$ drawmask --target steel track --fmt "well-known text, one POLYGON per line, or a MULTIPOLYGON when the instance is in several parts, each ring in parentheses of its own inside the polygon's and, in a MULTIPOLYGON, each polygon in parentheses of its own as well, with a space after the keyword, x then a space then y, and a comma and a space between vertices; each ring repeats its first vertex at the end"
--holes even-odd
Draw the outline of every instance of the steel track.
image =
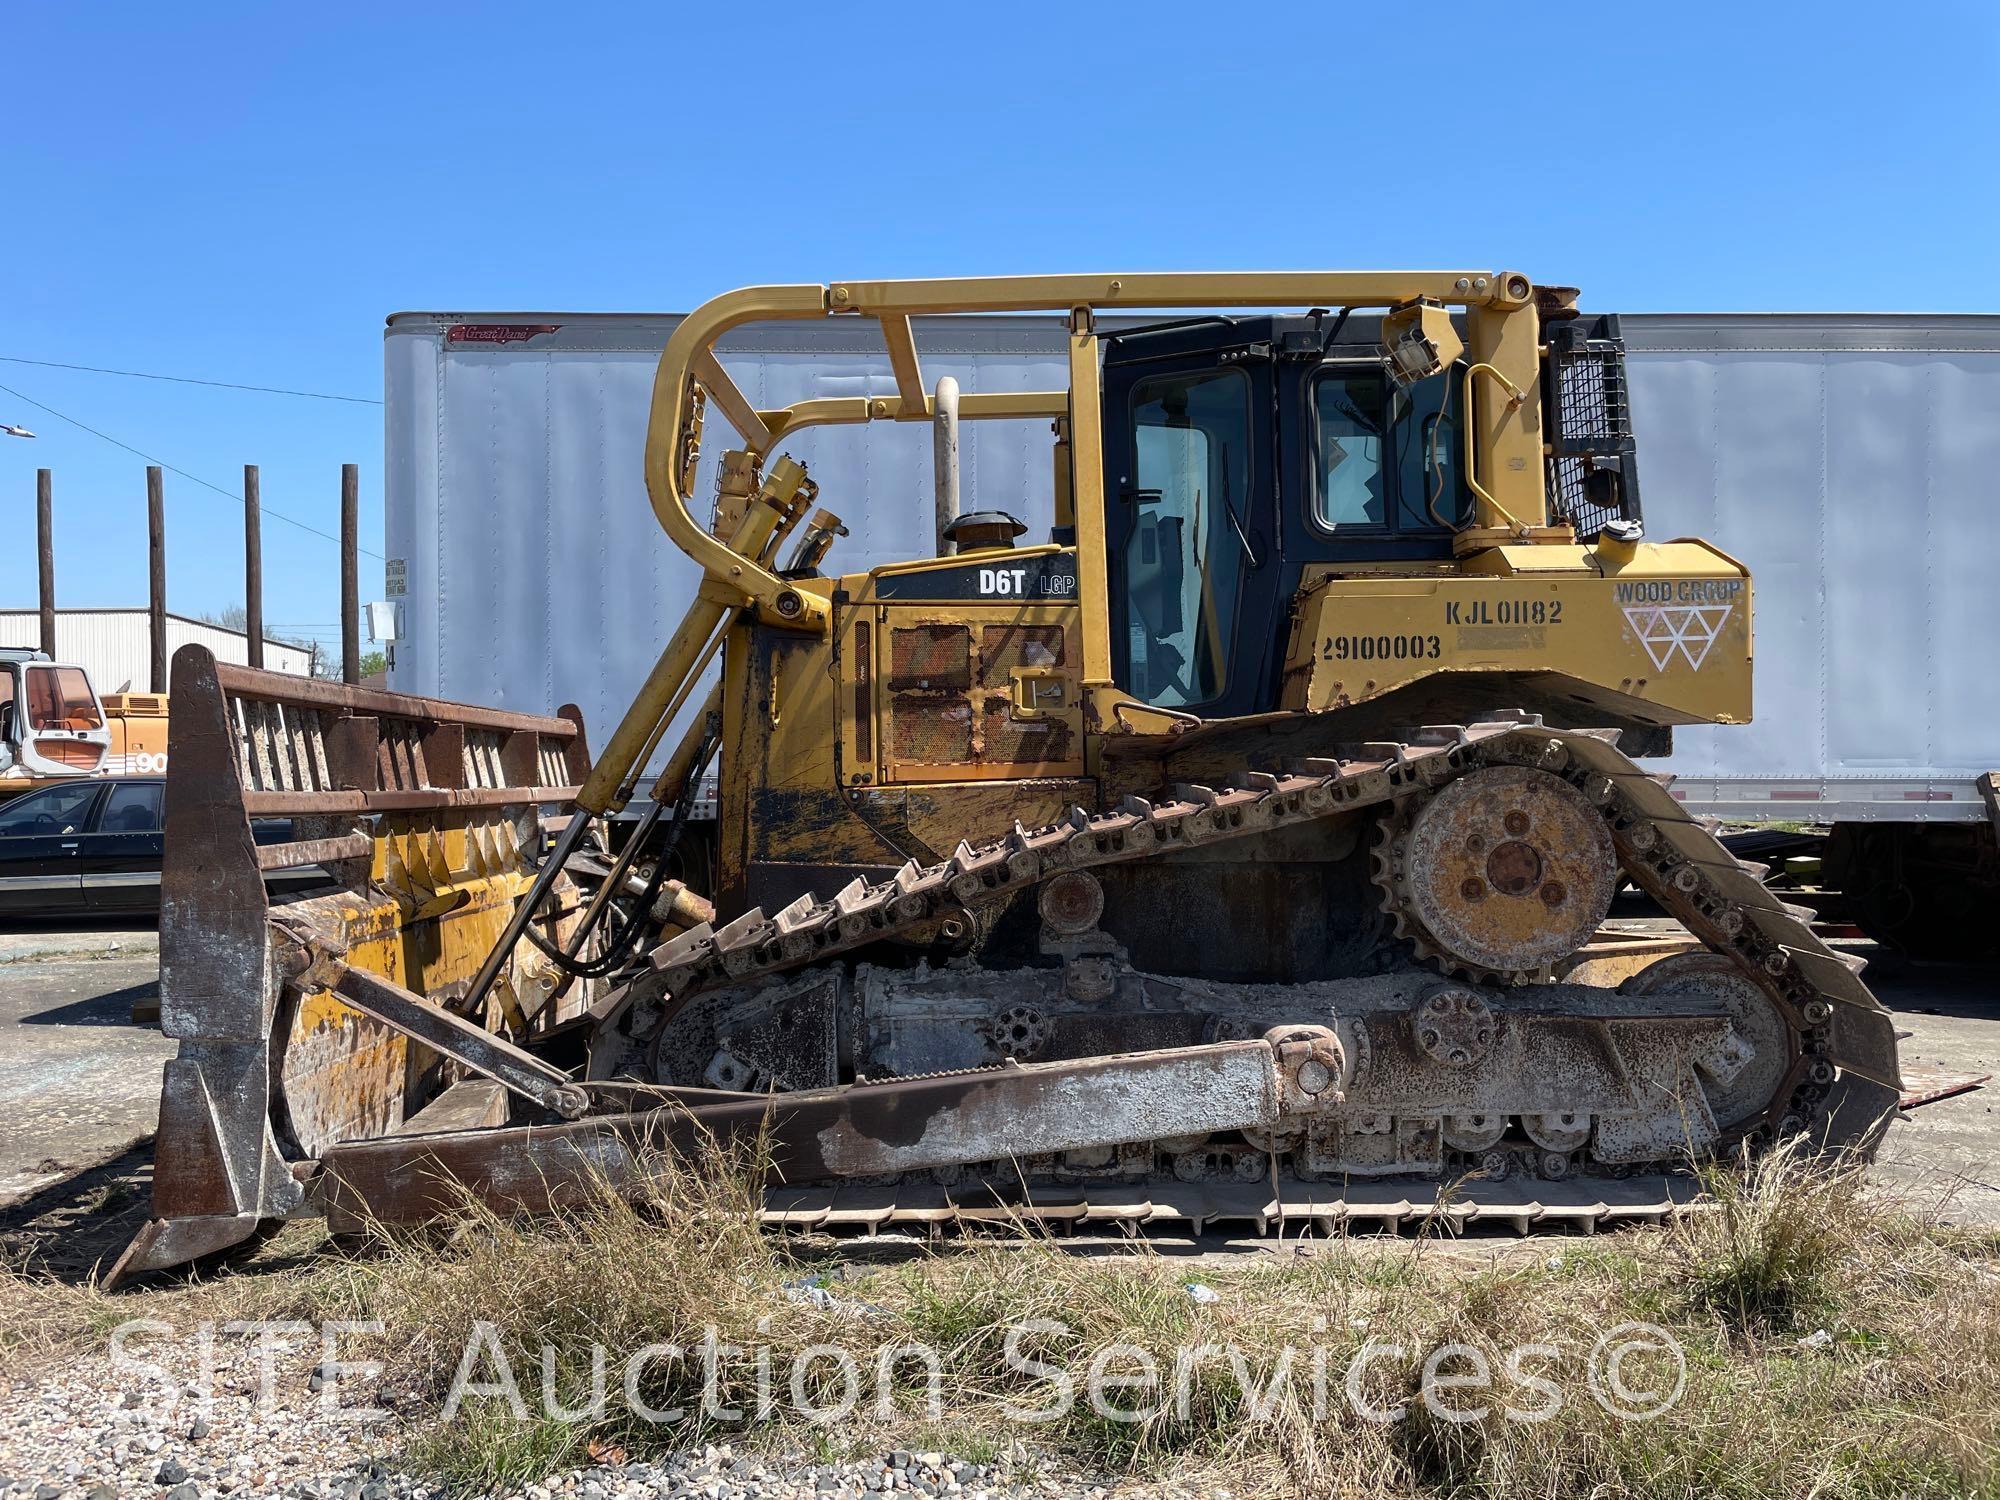
MULTIPOLYGON (((700 992, 791 971, 919 929, 960 908, 1002 901, 1062 871, 1143 860, 1326 817, 1413 802, 1443 783, 1484 766, 1527 765, 1559 775, 1580 789, 1607 820, 1624 874, 1769 997, 1791 1031, 1792 1065, 1764 1115, 1718 1142, 1718 1150, 1806 1134, 1815 1150, 1868 1152, 1895 1106, 1899 1078, 1889 1017, 1859 978, 1859 963, 1831 951, 1805 924, 1811 914, 1777 900, 1760 882, 1761 867, 1738 861, 1653 778, 1597 733, 1549 729, 1525 715, 1420 730, 1407 741, 1368 743, 1329 758, 1289 763, 1280 773, 1244 771, 1222 789, 1177 784, 1166 801, 1129 798, 1108 814, 1076 810, 1047 829, 1022 828, 978 847, 962 842, 949 859, 924 868, 912 862, 878 884, 856 880, 828 902, 804 897, 772 915, 756 909, 723 926, 696 928, 653 951, 649 993, 662 994, 668 1017, 700 992)), ((1694 1195, 1686 1171, 1456 1183, 1407 1178, 1332 1182, 1023 1184, 1018 1190, 910 1181, 890 1186, 822 1185, 774 1189, 766 1210, 773 1225, 836 1230, 1028 1218, 1051 1226, 1240 1223, 1254 1226, 1495 1222, 1521 1229, 1667 1218, 1694 1195)))

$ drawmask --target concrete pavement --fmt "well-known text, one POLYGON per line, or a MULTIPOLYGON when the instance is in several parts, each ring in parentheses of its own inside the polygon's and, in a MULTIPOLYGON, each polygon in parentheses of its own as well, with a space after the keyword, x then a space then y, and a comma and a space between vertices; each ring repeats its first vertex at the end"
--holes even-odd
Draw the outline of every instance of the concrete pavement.
POLYGON ((114 1157, 151 1132, 156 1122, 161 1065, 177 1048, 152 1025, 132 1022, 134 1002, 158 1002, 157 949, 148 943, 138 951, 100 952, 100 956, 23 959, 0 962, 0 1137, 0 1208, 16 1202, 42 1187, 114 1157))
POLYGON ((16 921, 8 930, 0 931, 0 964, 61 959, 117 958, 132 959, 158 958, 158 932, 152 924, 134 925, 128 922, 112 921, 81 927, 72 922, 36 924, 16 921))

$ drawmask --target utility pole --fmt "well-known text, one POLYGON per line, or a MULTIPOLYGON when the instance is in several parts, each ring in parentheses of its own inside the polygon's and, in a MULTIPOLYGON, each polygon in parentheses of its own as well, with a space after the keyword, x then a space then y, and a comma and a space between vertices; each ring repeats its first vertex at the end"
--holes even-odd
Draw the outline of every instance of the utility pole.
POLYGON ((39 577, 40 649, 52 659, 56 654, 56 631, 52 499, 52 470, 40 467, 37 471, 37 532, 39 577))
POLYGON ((246 571, 245 594, 247 664, 256 670, 264 667, 264 640, 261 553, 260 473, 258 466, 247 463, 244 468, 245 538, 245 561, 246 571))
POLYGON ((341 488, 341 584, 342 682, 351 685, 359 684, 361 676, 360 667, 358 580, 358 466, 350 463, 342 465, 341 488))
POLYGON ((151 693, 164 694, 168 692, 168 655, 166 643, 166 581, 163 476, 160 466, 150 465, 146 468, 148 512, 151 658, 151 693))

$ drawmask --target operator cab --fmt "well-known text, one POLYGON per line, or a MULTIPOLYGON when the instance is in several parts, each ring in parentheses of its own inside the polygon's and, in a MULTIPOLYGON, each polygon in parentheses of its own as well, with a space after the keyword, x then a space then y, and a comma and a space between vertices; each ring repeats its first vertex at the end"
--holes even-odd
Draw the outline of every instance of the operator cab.
POLYGON ((36 649, 0 647, 0 795, 19 790, 41 778, 91 774, 101 770, 111 739, 102 705, 86 672, 79 666, 57 663, 36 649))
POLYGON ((1213 719, 1277 708, 1287 614, 1308 565, 1449 561, 1454 533, 1472 515, 1456 409, 1458 366, 1403 388, 1390 378, 1381 357, 1379 316, 1324 314, 1303 317, 1201 318, 1123 332, 1104 341, 1104 418, 1114 674, 1122 687, 1144 701, 1213 719))

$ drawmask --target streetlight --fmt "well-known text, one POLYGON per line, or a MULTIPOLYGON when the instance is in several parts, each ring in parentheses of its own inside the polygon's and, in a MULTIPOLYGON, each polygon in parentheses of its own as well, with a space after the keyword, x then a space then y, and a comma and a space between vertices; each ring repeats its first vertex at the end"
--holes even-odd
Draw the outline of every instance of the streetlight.
POLYGON ((36 434, 22 426, 10 424, 0 424, 0 433, 20 438, 34 438, 36 434))

